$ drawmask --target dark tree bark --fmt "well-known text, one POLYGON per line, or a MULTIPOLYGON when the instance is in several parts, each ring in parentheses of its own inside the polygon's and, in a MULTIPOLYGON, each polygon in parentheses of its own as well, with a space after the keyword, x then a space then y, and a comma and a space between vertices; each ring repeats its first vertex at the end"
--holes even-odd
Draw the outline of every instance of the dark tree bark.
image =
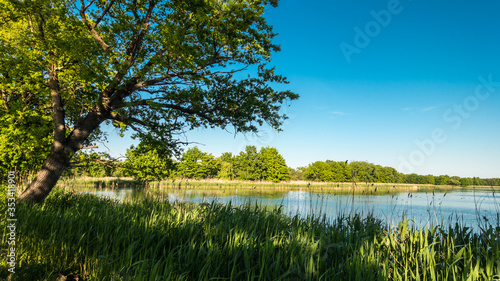
POLYGON ((69 158, 64 151, 56 151, 53 146, 49 155, 33 181, 29 186, 22 194, 19 198, 20 201, 27 201, 37 203, 41 203, 47 196, 51 191, 56 184, 64 170, 69 167, 69 158))
POLYGON ((54 187, 65 169, 69 167, 71 158, 74 153, 83 148, 84 142, 95 129, 108 117, 109 113, 107 112, 101 113, 96 109, 89 113, 75 129, 71 133, 68 137, 61 141, 55 140, 50 153, 42 167, 38 172, 35 178, 19 198, 20 202, 26 202, 41 203, 48 195, 54 187))

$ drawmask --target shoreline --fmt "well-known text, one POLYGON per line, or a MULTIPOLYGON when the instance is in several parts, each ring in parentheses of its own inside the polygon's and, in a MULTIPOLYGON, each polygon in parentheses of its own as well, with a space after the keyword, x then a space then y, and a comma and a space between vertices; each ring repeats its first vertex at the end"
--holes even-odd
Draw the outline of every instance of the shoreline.
POLYGON ((308 181, 301 180, 299 181, 285 181, 281 182, 265 181, 224 180, 222 179, 191 179, 185 178, 173 179, 169 179, 158 181, 138 181, 128 177, 82 177, 80 178, 62 178, 57 185, 68 184, 85 184, 98 183, 105 185, 114 183, 123 184, 127 184, 137 186, 162 187, 179 186, 189 186, 202 188, 207 187, 217 187, 222 186, 227 187, 250 188, 256 187, 283 188, 311 188, 322 187, 338 189, 352 190, 353 185, 357 189, 373 187, 379 187, 392 188, 402 190, 409 190, 430 189, 443 190, 485 188, 500 189, 500 186, 479 186, 471 185, 467 186, 447 185, 418 184, 404 183, 354 182, 330 182, 308 181))

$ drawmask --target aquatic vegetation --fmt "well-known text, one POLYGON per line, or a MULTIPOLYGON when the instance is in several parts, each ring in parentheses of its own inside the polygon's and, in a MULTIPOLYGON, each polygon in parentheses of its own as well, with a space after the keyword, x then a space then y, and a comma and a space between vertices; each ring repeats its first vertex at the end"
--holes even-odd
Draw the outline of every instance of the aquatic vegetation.
MULTIPOLYGON (((213 204, 170 203, 145 197, 139 201, 122 203, 89 195, 66 192, 54 192, 40 205, 17 205, 18 218, 16 247, 19 263, 12 280, 55 280, 58 275, 78 275, 81 280, 460 280, 488 280, 500 278, 500 227, 487 223, 479 234, 459 223, 447 228, 434 227, 418 230, 411 227, 407 219, 392 228, 370 215, 341 215, 331 222, 324 217, 310 216, 305 218, 285 215, 281 208, 272 209, 250 204, 240 206, 213 204)), ((2 230, 1 248, 6 249, 6 223, 3 219, 0 226, 2 230)), ((0 266, 0 278, 7 278, 7 266, 3 254, 0 266)), ((2 205, 1 213, 7 211, 2 205)))

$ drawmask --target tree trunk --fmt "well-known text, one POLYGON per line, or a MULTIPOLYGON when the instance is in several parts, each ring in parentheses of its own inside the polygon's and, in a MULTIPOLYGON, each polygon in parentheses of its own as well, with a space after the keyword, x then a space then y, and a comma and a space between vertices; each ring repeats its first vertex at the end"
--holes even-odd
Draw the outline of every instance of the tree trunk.
POLYGON ((70 166, 70 160, 73 154, 83 148, 83 143, 89 136, 107 117, 107 115, 99 113, 95 110, 92 110, 63 141, 55 140, 52 145, 51 151, 40 170, 33 181, 25 191, 19 196, 19 201, 41 203, 49 194, 61 176, 64 170, 70 166))
POLYGON ((28 187, 21 195, 19 198, 19 201, 24 201, 28 202, 41 203, 45 199, 56 184, 65 169, 69 167, 69 156, 62 150, 57 150, 52 147, 51 151, 44 163, 41 169, 37 173, 35 178, 28 187))
POLYGON ((70 166, 70 160, 73 154, 83 148, 83 143, 96 128, 105 120, 109 117, 109 110, 102 113, 96 109, 92 109, 87 115, 64 140, 60 140, 54 139, 50 153, 40 170, 33 181, 25 191, 19 196, 19 201, 41 203, 48 195, 56 184, 65 169, 70 166))

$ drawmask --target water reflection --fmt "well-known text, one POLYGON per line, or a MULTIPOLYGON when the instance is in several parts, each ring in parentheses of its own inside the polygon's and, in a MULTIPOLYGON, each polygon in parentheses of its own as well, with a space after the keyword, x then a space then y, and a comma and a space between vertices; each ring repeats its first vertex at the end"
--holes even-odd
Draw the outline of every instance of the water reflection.
POLYGON ((267 206, 282 206, 284 212, 290 215, 297 215, 304 217, 311 215, 325 215, 327 219, 333 219, 340 215, 349 215, 354 213, 363 214, 373 213, 376 217, 385 220, 390 226, 398 223, 403 217, 412 220, 412 224, 418 227, 437 225, 447 226, 450 221, 454 224, 457 220, 461 223, 478 230, 479 221, 487 220, 494 224, 498 223, 499 206, 494 190, 490 189, 470 190, 460 190, 448 192, 402 192, 393 194, 375 195, 329 194, 301 191, 263 192, 246 190, 228 189, 223 190, 217 189, 212 190, 202 189, 155 189, 127 188, 129 189, 87 190, 85 192, 122 201, 133 201, 144 196, 155 196, 173 202, 180 202, 209 203, 216 202, 225 204, 230 202, 234 205, 247 204, 261 204, 267 206))

